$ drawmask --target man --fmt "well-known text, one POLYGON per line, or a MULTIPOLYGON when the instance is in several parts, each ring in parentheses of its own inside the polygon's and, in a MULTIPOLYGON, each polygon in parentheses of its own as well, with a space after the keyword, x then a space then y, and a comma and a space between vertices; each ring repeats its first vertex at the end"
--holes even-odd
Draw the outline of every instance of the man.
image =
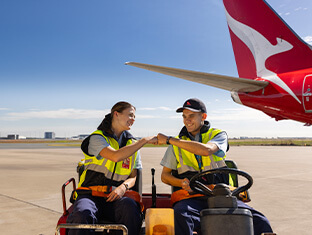
MULTIPOLYGON (((170 144, 161 162, 163 169, 161 176, 162 181, 167 184, 190 192, 192 191, 189 185, 189 179, 194 175, 201 171, 222 167, 226 167, 224 160, 226 152, 228 148, 228 140, 226 132, 217 129, 211 128, 209 122, 204 120, 207 118, 207 112, 204 103, 197 98, 187 99, 182 107, 176 110, 177 113, 183 112, 183 118, 184 126, 176 139, 162 134, 158 134, 158 144, 170 144), (177 175, 172 175, 173 171, 177 171, 177 175)), ((200 231, 200 210, 207 208, 207 201, 199 198, 191 198, 179 201, 174 204, 175 228, 175 234, 182 235, 189 235, 196 231, 200 231)), ((238 200, 238 207, 242 208, 246 208, 250 210, 253 216, 253 220, 255 235, 265 232, 272 232, 269 222, 265 216, 238 200)), ((206 179, 207 183, 228 183, 228 179, 223 175, 218 174, 208 179, 206 179)))

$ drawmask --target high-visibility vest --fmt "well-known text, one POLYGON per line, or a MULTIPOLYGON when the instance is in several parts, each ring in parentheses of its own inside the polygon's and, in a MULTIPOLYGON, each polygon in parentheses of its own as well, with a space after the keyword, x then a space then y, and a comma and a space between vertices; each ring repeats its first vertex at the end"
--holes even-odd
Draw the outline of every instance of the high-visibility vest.
MULTIPOLYGON (((208 170, 222 167, 226 167, 224 160, 226 156, 222 158, 217 156, 213 154, 209 156, 203 156, 201 157, 202 161, 202 165, 200 170, 199 165, 198 162, 194 154, 190 152, 173 145, 173 147, 177 162, 178 162, 177 166, 177 170, 179 175, 187 172, 198 172, 201 170, 204 171, 208 170)), ((206 132, 201 134, 202 143, 206 144, 218 134, 223 131, 217 129, 211 128, 206 132)), ((181 139, 191 141, 191 139, 185 135, 179 137, 181 139)))
MULTIPOLYGON (((96 178, 98 175, 104 179, 103 182, 96 182, 96 185, 107 185, 107 182, 110 182, 110 186, 117 186, 127 179, 131 173, 134 167, 135 161, 137 156, 137 152, 128 158, 122 161, 116 163, 100 155, 96 156, 88 155, 88 153, 84 152, 85 157, 85 161, 84 165, 85 169, 81 175, 78 187, 84 186, 82 187, 94 186, 95 184, 93 183, 91 178, 96 178), (88 181, 90 183, 84 183, 88 181)), ((116 139, 110 136, 105 136, 101 130, 97 130, 90 135, 101 135, 109 143, 111 147, 118 151, 119 145, 116 139)), ((126 145, 132 144, 133 142, 132 138, 128 138, 126 145)))

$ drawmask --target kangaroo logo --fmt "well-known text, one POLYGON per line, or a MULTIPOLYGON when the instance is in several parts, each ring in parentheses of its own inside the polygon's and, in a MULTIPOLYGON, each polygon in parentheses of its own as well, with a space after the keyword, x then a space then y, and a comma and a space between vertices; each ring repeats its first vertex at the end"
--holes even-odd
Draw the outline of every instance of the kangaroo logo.
POLYGON ((265 63, 268 58, 274 55, 291 50, 294 47, 290 43, 283 39, 276 38, 278 44, 273 45, 261 34, 252 28, 248 26, 241 23, 230 16, 226 9, 225 9, 227 20, 229 27, 234 34, 247 46, 253 55, 255 61, 256 67, 257 76, 268 80, 284 89, 288 93, 301 104, 301 102, 298 98, 285 82, 278 77, 277 74, 269 70, 265 67, 265 63))

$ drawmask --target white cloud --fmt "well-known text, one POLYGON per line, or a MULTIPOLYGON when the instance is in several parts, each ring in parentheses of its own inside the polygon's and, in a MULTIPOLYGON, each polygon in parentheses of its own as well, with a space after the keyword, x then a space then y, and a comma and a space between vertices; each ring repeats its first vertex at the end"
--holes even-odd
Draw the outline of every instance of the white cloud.
POLYGON ((0 112, 2 110, 10 110, 7 108, 0 108, 0 112))
POLYGON ((60 109, 58 110, 38 111, 16 112, 6 113, 8 114, 0 119, 5 120, 11 120, 16 121, 14 120, 31 119, 88 119, 99 118, 104 117, 105 114, 109 112, 109 110, 95 110, 73 109, 60 109))
POLYGON ((208 113, 208 120, 223 121, 241 121, 245 120, 252 121, 252 120, 259 121, 263 121, 271 119, 265 114, 257 110, 250 109, 246 108, 230 108, 232 109, 227 109, 215 111, 213 111, 210 113, 208 113))
POLYGON ((169 116, 169 119, 181 119, 182 121, 182 115, 181 114, 179 115, 169 116))
POLYGON ((167 107, 162 106, 160 107, 151 107, 139 108, 136 110, 151 111, 162 110, 167 111, 171 111, 174 109, 167 107))
MULTIPOLYGON (((208 114, 207 120, 220 121, 242 121, 246 120, 251 121, 253 120, 258 121, 266 121, 271 119, 271 118, 262 112, 257 110, 246 108, 227 108, 229 109, 217 110, 209 111, 208 114)), ((182 116, 181 114, 177 114, 175 115, 168 116, 164 115, 155 116, 151 115, 141 115, 137 118, 144 119, 142 118, 149 119, 153 118, 158 119, 181 119, 182 121, 182 116)))
MULTIPOLYGON (((47 110, 43 111, 37 110, 31 110, 24 112, 11 112, 4 115, 0 118, 0 120, 13 121, 29 119, 71 119, 75 120, 84 119, 99 119, 103 118, 106 114, 110 112, 110 110, 96 110, 76 109, 60 109, 56 110, 47 110)), ((142 113, 144 114, 137 114, 136 117, 138 119, 150 119, 165 118, 159 115, 151 115, 142 113)), ((172 111, 172 109, 165 107, 159 107, 155 108, 142 108, 143 111, 155 110, 159 110, 172 111)))
MULTIPOLYGON (((98 110, 76 109, 59 109, 57 110, 51 110, 39 111, 32 110, 24 112, 10 112, 5 115, 1 116, 0 120, 13 121, 23 120, 30 119, 65 119, 69 120, 96 119, 102 119, 111 110, 98 110)), ((222 121, 239 121, 246 120, 250 121, 254 120, 261 121, 268 120, 271 118, 266 115, 260 111, 242 107, 243 108, 232 108, 217 110, 209 111, 207 120, 222 121)), ((182 114, 176 114, 168 116, 167 114, 161 113, 154 114, 144 113, 143 111, 157 110, 161 110, 172 111, 172 109, 165 107, 159 107, 155 108, 143 108, 141 113, 136 115, 136 120, 149 119, 182 119, 182 114)))
POLYGON ((294 11, 307 10, 309 8, 303 7, 297 7, 299 8, 295 8, 294 11))
POLYGON ((150 115, 136 115, 136 119, 149 119, 162 118, 160 116, 150 115))
POLYGON ((304 41, 310 44, 312 44, 312 36, 307 36, 303 38, 304 41))

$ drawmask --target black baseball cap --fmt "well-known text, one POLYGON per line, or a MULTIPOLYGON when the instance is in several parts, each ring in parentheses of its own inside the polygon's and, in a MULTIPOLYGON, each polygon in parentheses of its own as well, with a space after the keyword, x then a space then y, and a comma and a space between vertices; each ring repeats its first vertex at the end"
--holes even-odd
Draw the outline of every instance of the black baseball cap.
POLYGON ((205 104, 200 100, 196 98, 192 98, 187 100, 186 100, 182 107, 179 108, 175 111, 178 112, 183 112, 184 109, 187 109, 194 112, 198 112, 207 113, 205 104))

